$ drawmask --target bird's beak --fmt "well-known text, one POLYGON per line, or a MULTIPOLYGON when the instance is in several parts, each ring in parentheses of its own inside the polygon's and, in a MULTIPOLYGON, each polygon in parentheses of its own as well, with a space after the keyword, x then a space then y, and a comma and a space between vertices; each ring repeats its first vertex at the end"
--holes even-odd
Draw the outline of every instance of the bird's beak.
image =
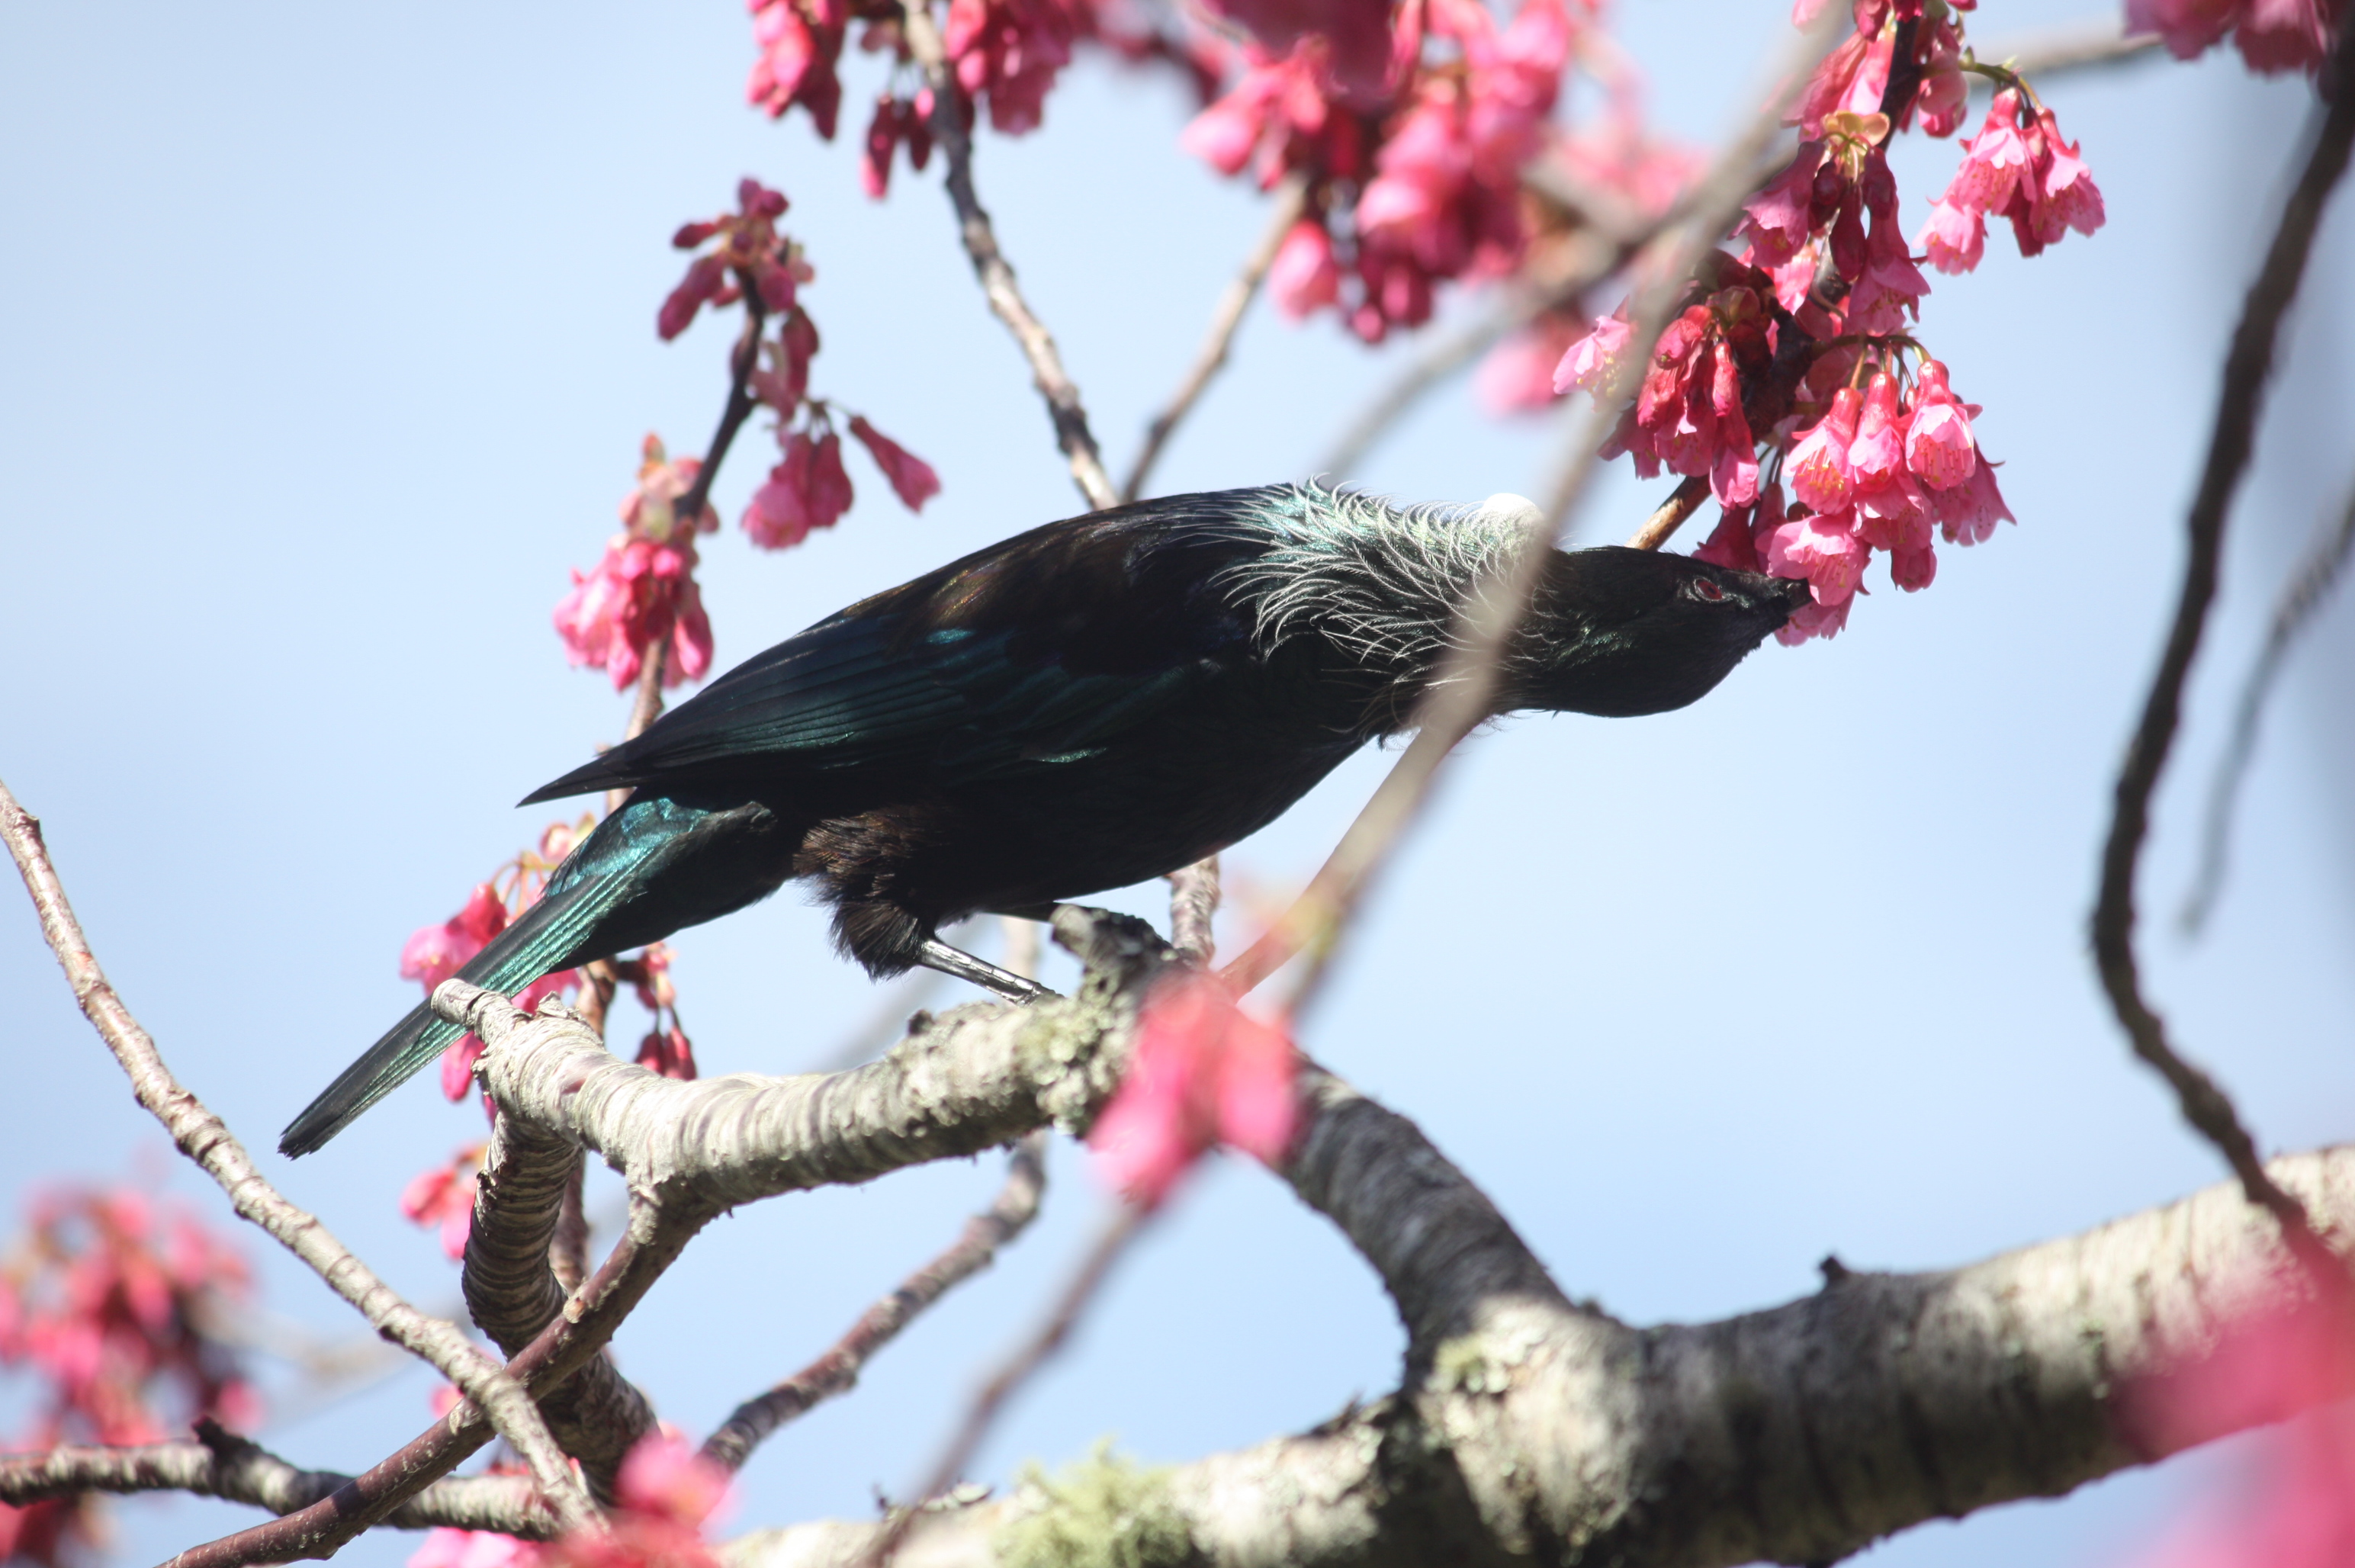
POLYGON ((1774 579, 1787 612, 1795 612, 1810 600, 1810 586, 1806 579, 1774 579))

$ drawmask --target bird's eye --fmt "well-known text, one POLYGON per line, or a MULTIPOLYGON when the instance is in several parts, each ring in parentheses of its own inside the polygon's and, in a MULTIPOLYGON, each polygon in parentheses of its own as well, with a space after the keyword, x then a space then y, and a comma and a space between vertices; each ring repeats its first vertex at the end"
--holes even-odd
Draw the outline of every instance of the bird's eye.
POLYGON ((1713 581, 1707 578, 1698 578, 1689 581, 1689 589, 1690 595, 1702 602, 1713 603, 1721 602, 1726 597, 1723 589, 1713 581))

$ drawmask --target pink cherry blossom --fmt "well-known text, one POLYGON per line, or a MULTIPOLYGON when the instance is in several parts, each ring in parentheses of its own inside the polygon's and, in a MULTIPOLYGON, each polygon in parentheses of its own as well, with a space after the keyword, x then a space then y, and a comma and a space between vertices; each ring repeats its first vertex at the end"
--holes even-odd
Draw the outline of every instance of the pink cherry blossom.
POLYGON ((1943 534, 1948 541, 1969 545, 1986 541, 2000 520, 2017 521, 2001 496, 1993 466, 1981 453, 1965 482, 1945 490, 1928 492, 1943 534))
POLYGON ((635 1064, 666 1078, 691 1081, 698 1075, 690 1040, 676 1025, 668 1029, 652 1030, 645 1037, 634 1060, 635 1064))
POLYGON ((748 102, 778 119, 797 102, 807 112, 823 139, 832 139, 842 97, 837 69, 848 21, 847 7, 826 0, 751 0, 752 31, 759 53, 745 89, 748 102))
POLYGON ((1884 30, 1877 20, 1868 29, 1861 26, 1824 59, 1792 113, 1803 137, 1818 136, 1827 116, 1844 112, 1859 115, 1877 113, 1889 81, 1893 53, 1893 31, 1884 30))
POLYGON ((1903 432, 1899 426, 1896 379, 1885 371, 1874 374, 1866 389, 1858 432, 1849 450, 1849 463, 1855 488, 1859 492, 1873 491, 1891 483, 1903 466, 1903 432))
POLYGON ((1555 372, 1582 340, 1578 318, 1558 312, 1546 312, 1504 339, 1485 356, 1474 374, 1474 393, 1483 408, 1497 415, 1541 410, 1550 406, 1560 394, 1555 389, 1555 372))
POLYGON ((1836 395, 1831 408, 1822 420, 1797 441, 1785 465, 1785 474, 1796 497, 1819 514, 1844 511, 1854 491, 1854 475, 1849 454, 1857 434, 1862 402, 1861 394, 1853 388, 1842 388, 1836 395))
POLYGON ((783 457, 752 497, 741 521, 746 532, 762 549, 783 549, 798 544, 814 529, 832 527, 853 502, 852 488, 842 464, 839 437, 829 428, 815 438, 809 431, 794 431, 785 437, 783 457))
POLYGON ((1618 375, 1632 337, 1633 326, 1625 315, 1625 303, 1610 316, 1596 318, 1590 332, 1568 347, 1555 368, 1552 386, 1556 394, 1565 394, 1573 389, 1585 389, 1600 403, 1618 375))
POLYGON ((428 994, 470 960, 507 924, 506 908, 492 883, 479 884, 458 913, 446 922, 417 929, 403 946, 399 965, 401 977, 420 981, 428 994))
POLYGON ((1304 218, 1287 232, 1270 265, 1265 283, 1278 311, 1297 321, 1335 302, 1338 296, 1340 274, 1335 260, 1332 240, 1320 220, 1304 218))
POLYGON ((1778 525, 1768 533, 1764 554, 1774 575, 1806 579, 1816 603, 1835 606, 1849 600, 1857 591, 1870 553, 1864 542, 1856 536, 1854 514, 1845 511, 1834 514, 1808 513, 1778 525))
POLYGON ((1295 1079, 1299 1063, 1285 1030, 1241 1013, 1220 983, 1208 975, 1184 974, 1161 982, 1148 999, 1140 1019, 1127 1072, 1087 1138, 1101 1157, 1105 1176, 1137 1202, 1157 1206, 1203 1154, 1224 1142, 1273 1164, 1284 1157, 1296 1123, 1295 1079))
POLYGON ((699 677, 708 669, 712 651, 710 630, 693 573, 697 561, 694 535, 717 528, 718 516, 706 502, 692 519, 677 517, 677 505, 693 487, 701 465, 696 458, 667 459, 661 441, 647 435, 636 488, 620 507, 626 529, 610 540, 603 559, 590 574, 573 571, 574 590, 557 607, 553 618, 571 664, 606 668, 617 690, 635 680, 646 652, 668 643, 664 685, 699 677))
MULTIPOLYGON (((912 511, 920 511, 924 502, 941 491, 941 482, 930 465, 877 431, 863 416, 854 416, 848 421, 850 432, 864 444, 899 498, 912 511)), ((844 506, 848 506, 847 484, 845 480, 844 506)))
POLYGON ((1207 8, 1244 27, 1273 53, 1284 53, 1310 34, 1322 39, 1335 81, 1346 96, 1369 102, 1380 93, 1393 59, 1389 0, 1206 0, 1207 8))
POLYGON ((496 1531, 476 1531, 438 1527, 428 1531, 421 1546, 408 1560, 407 1568, 538 1568, 546 1554, 543 1546, 496 1531))
POLYGON ((483 1146, 475 1144, 461 1150, 447 1162, 417 1174, 405 1187, 398 1202, 403 1215, 421 1227, 438 1227, 442 1249, 452 1260, 463 1260, 470 1232, 476 1182, 475 1174, 480 1168, 483 1146))
POLYGON ((616 1477, 616 1495, 623 1509, 691 1526, 701 1526, 712 1521, 731 1500, 732 1477, 725 1467, 704 1457, 675 1433, 665 1428, 642 1438, 626 1456, 616 1477))
POLYGON ((1905 458, 1908 468, 1932 489, 1947 489, 1968 479, 1978 460, 1969 419, 1976 409, 1959 402, 1949 389, 1946 368, 1935 359, 1924 360, 1917 371, 1913 406, 1905 435, 1905 458))
POLYGON ((1928 261, 1941 272, 1954 276, 1975 270, 1983 255, 1986 229, 1983 212, 1941 200, 1931 208, 1931 214, 1914 241, 1926 251, 1928 261))
POLYGON ((704 304, 732 304, 739 296, 739 279, 750 279, 768 311, 780 312, 792 308, 797 284, 809 281, 811 274, 794 245, 777 231, 774 221, 788 207, 785 197, 748 177, 740 182, 738 212, 681 226, 672 240, 677 249, 693 250, 717 238, 719 249, 697 257, 658 313, 657 333, 666 342, 682 333, 704 304))
POLYGON ((2128 33, 2158 33, 2179 59, 2191 59, 2232 33, 2248 66, 2269 74, 2296 69, 2317 73, 2328 52, 2333 28, 2346 14, 2344 0, 2127 0, 2126 14, 2128 33))

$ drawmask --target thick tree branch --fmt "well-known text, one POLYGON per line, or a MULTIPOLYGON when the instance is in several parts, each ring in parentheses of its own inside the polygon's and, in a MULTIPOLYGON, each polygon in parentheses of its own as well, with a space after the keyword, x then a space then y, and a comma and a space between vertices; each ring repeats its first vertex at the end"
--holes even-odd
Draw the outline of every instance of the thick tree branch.
POLYGON ((556 1132, 600 1153, 627 1179, 634 1197, 714 1211, 789 1191, 867 1180, 917 1163, 973 1154, 1008 1142, 1050 1122, 1082 1130, 1116 1082, 1139 996, 1168 957, 1159 936, 1140 920, 1066 906, 1056 912, 1055 930, 1089 965, 1077 994, 1018 1008, 980 1002, 950 1010, 873 1063, 833 1075, 767 1078, 747 1074, 681 1083, 619 1061, 559 1002, 527 1017, 499 996, 448 980, 433 995, 435 1011, 473 1029, 488 1044, 476 1070, 503 1115, 556 1132))
MULTIPOLYGON (((2057 1496, 2096 1477, 2221 1435, 2250 1413, 2158 1435, 2134 1416, 2139 1392, 2209 1352, 2226 1321, 2308 1287, 2273 1226, 2222 1186, 2170 1206, 1956 1271, 1898 1275, 1838 1271, 1821 1292, 1785 1306, 1708 1325, 1637 1328, 1568 1304, 1508 1264, 1514 1247, 1475 1245, 1502 1270, 1464 1306, 1400 1392, 1303 1435, 1176 1468, 1141 1484, 1182 1521, 1199 1562, 1216 1564, 1620 1563, 1629 1568, 1722 1568, 1753 1562, 1829 1563, 1910 1526, 2027 1497, 2057 1496)), ((1008 1531, 1066 1505, 1030 1485, 1003 1499, 934 1516, 911 1533, 897 1561, 906 1568, 989 1563, 1008 1531)), ((877 1537, 876 1524, 828 1522, 762 1532, 734 1543, 731 1568, 804 1568, 852 1563, 877 1537)), ((2275 1161, 2275 1179, 2339 1226, 2355 1226, 2355 1148, 2275 1161)), ((1446 1232, 1424 1224, 1416 1244, 1444 1249, 1446 1232)))
MULTIPOLYGON (((41 1455, 0 1458, 0 1501, 15 1506, 92 1491, 121 1493, 177 1491, 252 1505, 282 1515, 314 1504, 351 1479, 335 1472, 304 1471, 249 1441, 206 1424, 199 1441, 163 1443, 131 1447, 63 1446, 41 1455)), ((559 1531, 527 1476, 496 1475, 439 1480, 398 1509, 385 1521, 396 1528, 416 1530, 438 1527, 500 1531, 535 1540, 549 1539, 559 1531)))
MULTIPOLYGON (((521 1351, 560 1311, 570 1292, 550 1266, 569 1191, 577 1195, 582 1150, 562 1138, 503 1115, 497 1119, 478 1185, 462 1278, 469 1316, 510 1357, 521 1351)), ((541 1408, 562 1450, 580 1461, 585 1477, 599 1500, 612 1502, 614 1477, 627 1451, 654 1425, 653 1410, 641 1392, 620 1375, 608 1356, 601 1353, 542 1401, 541 1408)))
POLYGON ((80 1006, 130 1080, 136 1098, 164 1126, 176 1147, 221 1187, 240 1217, 254 1224, 303 1261, 384 1337, 435 1367, 474 1403, 525 1459, 554 1513, 568 1529, 591 1525, 597 1518, 593 1506, 521 1386, 448 1321, 432 1317, 408 1304, 311 1214, 285 1199, 263 1178, 225 1123, 176 1080, 151 1037, 129 1012, 98 965, 48 856, 37 823, 0 784, 0 827, 36 906, 47 942, 60 963, 80 1006))
POLYGON ((2185 1119, 2223 1154, 2251 1200, 2263 1206, 2281 1223, 2293 1246, 2323 1262, 2301 1205, 2265 1177, 2253 1140, 2226 1095, 2206 1072, 2183 1060, 2169 1041, 2163 1021, 2143 997, 2135 944, 2137 871, 2147 833, 2151 798, 2179 729, 2183 689, 2215 594, 2227 509, 2250 459, 2282 319, 2296 293, 2324 207, 2346 167, 2355 133, 2355 27, 2345 27, 2320 84, 2323 101, 2297 183, 2291 193, 2257 278, 2251 286, 2225 361, 2214 426, 2187 525, 2189 549, 2177 613, 2115 786, 2114 816, 2101 862, 2098 901, 2092 918, 2092 944, 2099 976, 2136 1054, 2173 1087, 2185 1119))
POLYGON ((1122 501, 1137 501, 1166 443, 1226 362, 1235 335, 1284 240, 1303 214, 1307 187, 1296 173, 1286 177, 1278 189, 1266 226, 1236 275, 1226 286, 1213 313, 1211 324, 1192 366, 1165 408, 1151 420, 1132 469, 1121 489, 1122 501))
POLYGON ((1063 368, 1055 342, 1020 293, 1013 270, 999 249, 991 219, 979 201, 973 181, 971 139, 963 116, 970 103, 957 82, 926 0, 905 0, 902 8, 904 37, 932 95, 932 131, 946 159, 946 187, 958 219, 961 240, 990 305, 1010 331, 1028 364, 1077 485, 1092 510, 1116 506, 1119 496, 1103 464, 1077 389, 1063 368))
POLYGON ((794 1376, 739 1406, 704 1443, 702 1454, 731 1469, 740 1468, 758 1444, 823 1401, 851 1390, 867 1362, 911 1322, 957 1285, 990 1265, 998 1250, 1018 1236, 1037 1215, 1045 1184, 1044 1133, 1032 1133, 1014 1147, 1005 1184, 988 1210, 969 1219, 959 1240, 867 1310, 840 1341, 794 1376))

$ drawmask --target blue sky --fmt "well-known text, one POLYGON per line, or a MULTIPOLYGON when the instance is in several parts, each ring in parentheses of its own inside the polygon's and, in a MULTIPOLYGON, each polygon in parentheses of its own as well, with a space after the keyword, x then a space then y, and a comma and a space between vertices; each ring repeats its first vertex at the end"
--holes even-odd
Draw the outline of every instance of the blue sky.
MULTIPOLYGON (((943 496, 911 518, 858 466, 859 505, 836 531, 784 555, 755 552, 733 528, 766 437, 755 429, 722 478, 704 578, 723 668, 848 601, 1078 506, 1021 365, 971 282, 933 174, 868 203, 843 144, 741 108, 750 33, 738 5, 11 10, 0 175, 15 238, 0 254, 0 427, 13 479, 0 774, 38 815, 102 961, 183 1077, 261 1152, 289 1115, 412 999, 397 951, 549 820, 506 804, 619 732, 623 705, 599 676, 566 668, 547 615, 611 530, 647 430, 698 451, 723 392, 724 325, 657 343, 653 313, 681 266, 666 238, 753 174, 791 196, 824 343, 812 389, 861 410, 942 472, 943 496)), ((2112 774, 2173 599, 2180 527, 2226 336, 2280 187, 2305 89, 2249 81, 2232 57, 2059 82, 2050 96, 2108 195, 2110 227, 2025 263, 1998 240, 1977 275, 1938 282, 1923 316, 2021 519, 1911 597, 1880 583, 1837 643, 1762 651, 1697 708, 1636 722, 1531 717, 1477 738, 1386 883, 1305 1044, 1423 1127, 1493 1194, 1567 1288, 1634 1320, 1708 1318, 1804 1294, 1829 1251, 1854 1267, 1934 1268, 2099 1222, 2219 1179, 2101 1008, 2082 939, 2112 774)), ((2343 604, 2294 671, 2243 803, 2240 860, 2212 934, 2188 946, 2158 919, 2187 882, 2199 793, 2277 578, 2347 477, 2350 218, 2335 212, 2227 560, 2226 590, 2145 880, 2152 990, 2190 1052, 2219 1070, 2271 1148, 2328 1143, 2355 1123, 2346 786, 2343 604)), ((984 1454, 985 1475, 1079 1456, 1101 1433, 1158 1462, 1297 1430, 1393 1383, 1401 1334, 1368 1269, 1263 1171, 1230 1162, 1203 1176, 984 1454)), ((1089 62, 1055 93, 1042 133, 982 141, 977 177, 1031 300, 1057 334, 1116 470, 1188 359, 1215 295, 1260 227, 1259 198, 1178 154, 1176 88, 1089 62)), ((712 1228, 621 1337, 622 1365, 690 1433, 812 1356, 994 1189, 987 1160, 758 1207, 712 1228)), ((858 1392, 775 1438, 747 1468, 744 1524, 853 1513, 914 1482, 963 1392, 1027 1319, 1094 1225, 1101 1196, 1066 1147, 1038 1231, 879 1361, 858 1392)), ((168 1164, 19 911, 0 913, 0 997, 23 1113, 0 1145, 0 1189, 65 1178, 163 1181, 226 1222, 226 1207, 168 1164)), ((823 1059, 877 1001, 793 894, 677 941, 682 1009, 708 1071, 791 1071, 823 1059)), ((1297 478, 1404 353, 1252 314, 1229 371, 1164 459, 1167 490, 1297 478)), ((456 1272, 392 1207, 405 1179, 482 1129, 420 1083, 313 1160, 263 1167, 423 1304, 453 1304, 456 1272)), ((1866 1559, 1880 1565, 2115 1563, 2209 1459, 1908 1535, 1866 1559)), ((1699 141, 1729 128, 1783 7, 1657 0, 1623 18, 1665 125, 1699 141)), ((1465 499, 1542 485, 1561 427, 1485 420, 1457 388, 1424 406, 1361 475, 1400 496, 1465 499)), ((363 1466, 423 1424, 430 1378, 413 1371, 262 1434, 304 1465, 363 1466)), ((1369 752, 1231 859, 1235 880, 1277 892, 1310 871, 1385 765, 1369 752)), ((153 1555, 251 1516, 186 1499, 120 1509, 124 1556, 153 1555)), ((357 1328, 340 1305, 253 1236, 268 1310, 327 1337, 357 1328)), ((1584 537, 1621 538, 1657 496, 1618 471, 1590 499, 1584 537)), ((1956 156, 1939 144, 1900 155, 1911 223, 1956 156)), ((2053 8, 1990 0, 1973 26, 1988 41, 2054 19, 2053 8)), ((347 1555, 387 1564, 411 1543, 384 1536, 347 1555)), ((876 66, 849 60, 850 129, 876 66)))

